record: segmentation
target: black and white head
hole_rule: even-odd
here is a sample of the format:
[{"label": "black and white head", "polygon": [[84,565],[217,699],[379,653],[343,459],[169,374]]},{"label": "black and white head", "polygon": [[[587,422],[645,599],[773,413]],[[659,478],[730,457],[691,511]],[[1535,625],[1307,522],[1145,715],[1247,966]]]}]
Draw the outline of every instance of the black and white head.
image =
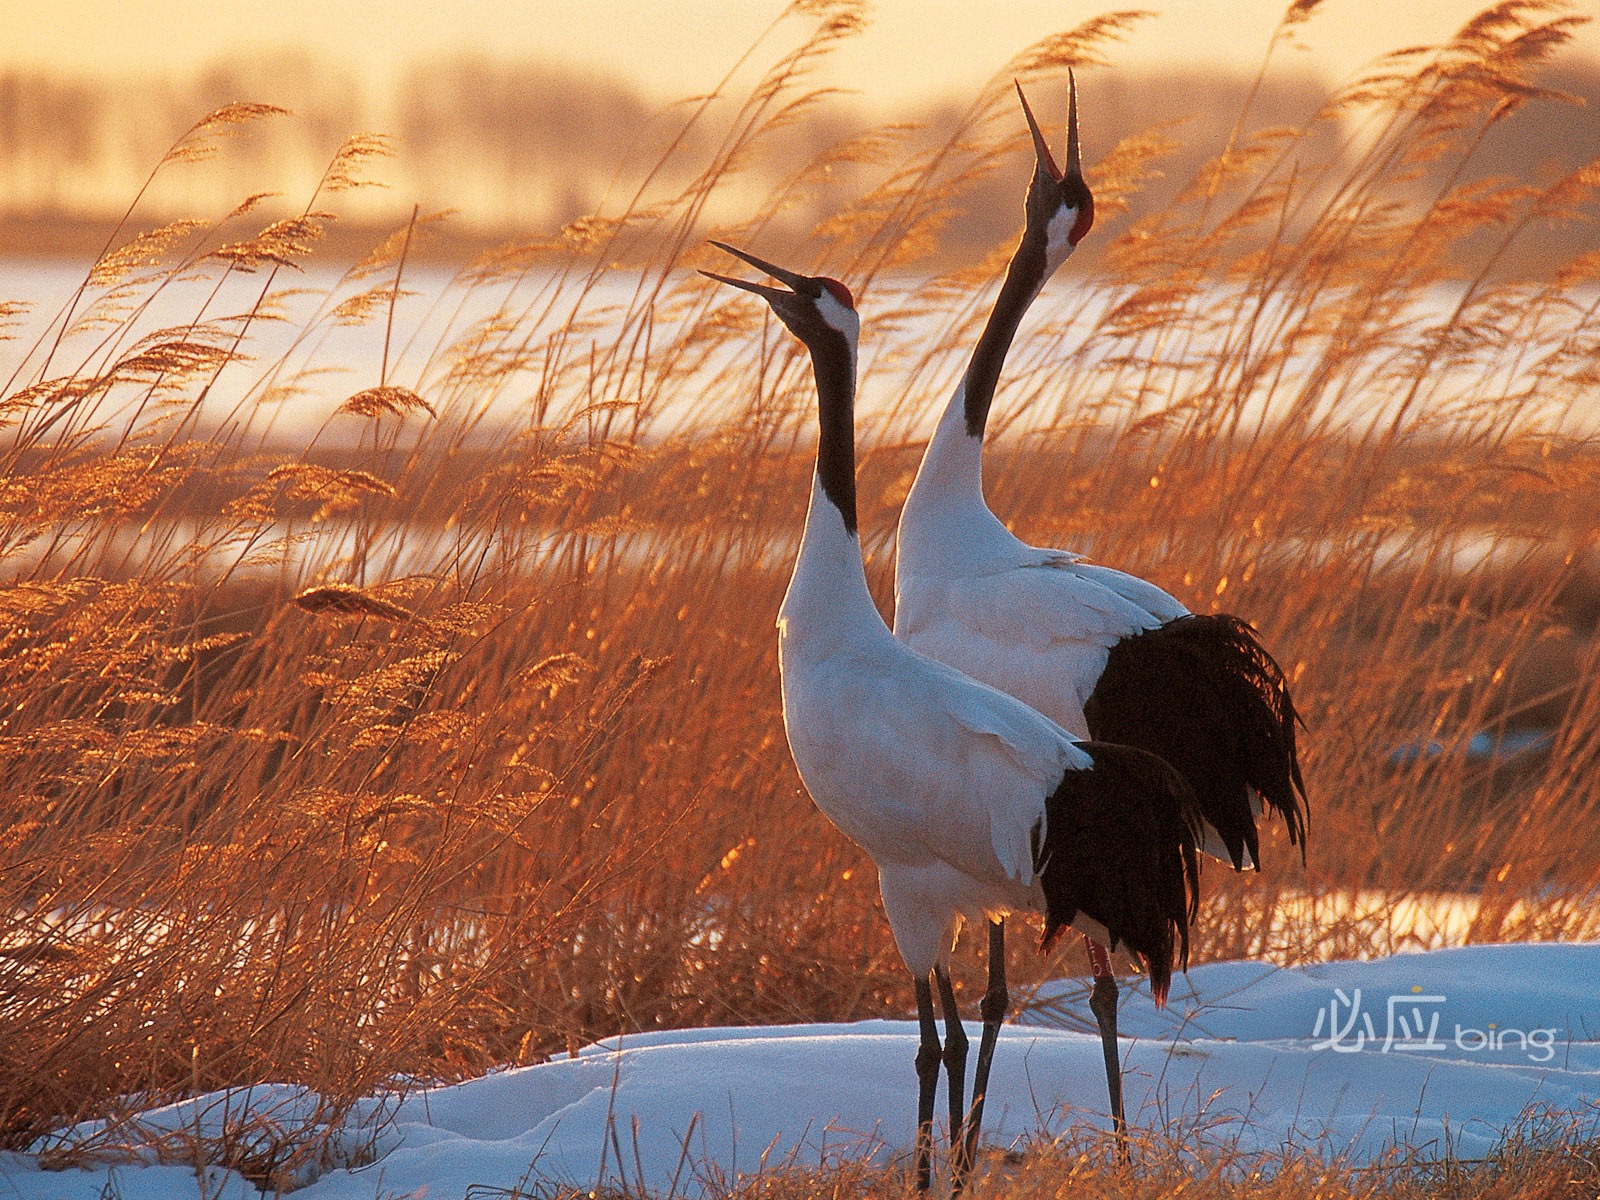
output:
[{"label": "black and white head", "polygon": [[853,435],[856,352],[860,323],[850,291],[836,279],[800,275],[718,241],[711,244],[778,279],[786,288],[754,283],[704,270],[708,277],[760,296],[809,351],[816,381],[820,430],[817,476],[823,490],[838,510],[848,533],[854,537],[857,530]]},{"label": "black and white head", "polygon": [[709,271],[700,272],[720,282],[751,292],[765,299],[778,317],[814,354],[833,347],[838,338],[844,339],[852,356],[858,342],[860,322],[850,290],[836,279],[798,274],[723,243],[712,240],[713,245],[755,267],[786,285],[786,289],[747,281]]},{"label": "black and white head", "polygon": [[1043,278],[1048,278],[1072,252],[1076,245],[1090,230],[1094,217],[1093,197],[1081,171],[1075,79],[1069,73],[1069,104],[1066,163],[1064,172],[1058,165],[1018,83],[1017,90],[1031,132],[1036,154],[1036,167],[1026,200],[1027,229],[1024,238],[1042,248],[1044,255]]}]

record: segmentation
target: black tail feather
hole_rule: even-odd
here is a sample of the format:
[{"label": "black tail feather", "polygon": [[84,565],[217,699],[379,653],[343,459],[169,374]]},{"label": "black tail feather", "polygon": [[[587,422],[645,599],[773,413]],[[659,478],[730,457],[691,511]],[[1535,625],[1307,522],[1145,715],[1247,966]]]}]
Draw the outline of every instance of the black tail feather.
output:
[{"label": "black tail feather", "polygon": [[1247,622],[1232,616],[1191,614],[1126,639],[1111,648],[1106,667],[1084,709],[1093,738],[1140,747],[1168,761],[1191,786],[1206,821],[1217,831],[1236,868],[1242,868],[1245,854],[1260,869],[1259,839],[1249,793],[1258,794],[1265,809],[1283,818],[1292,845],[1298,845],[1304,863],[1309,812],[1296,746],[1296,725],[1303,725],[1292,701],[1284,674]]},{"label": "black tail feather", "polygon": [[1046,923],[1040,951],[1048,951],[1081,912],[1106,929],[1114,946],[1126,947],[1144,961],[1158,1005],[1165,1002],[1174,966],[1187,970],[1190,925],[1198,911],[1198,850],[1200,815],[1190,788],[1170,766],[1148,753],[1133,747],[1090,742],[1079,744],[1094,760],[1093,769],[1068,771],[1047,803],[1047,823],[1037,857],[1046,906]]}]

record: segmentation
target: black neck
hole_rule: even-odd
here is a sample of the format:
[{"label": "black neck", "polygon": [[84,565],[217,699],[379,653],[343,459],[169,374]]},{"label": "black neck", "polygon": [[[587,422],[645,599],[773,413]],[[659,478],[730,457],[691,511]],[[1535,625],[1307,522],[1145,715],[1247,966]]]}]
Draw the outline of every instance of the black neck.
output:
[{"label": "black neck", "polygon": [[964,378],[964,413],[967,432],[971,437],[982,437],[1003,364],[1023,316],[1038,290],[1046,268],[1045,250],[1040,242],[1025,234],[1012,259],[995,305],[975,348]]},{"label": "black neck", "polygon": [[817,474],[826,495],[839,510],[847,530],[852,535],[857,534],[857,518],[854,443],[854,413],[855,375],[853,357],[849,341],[842,333],[829,329],[814,338],[809,345],[818,395],[820,428],[817,461]]}]

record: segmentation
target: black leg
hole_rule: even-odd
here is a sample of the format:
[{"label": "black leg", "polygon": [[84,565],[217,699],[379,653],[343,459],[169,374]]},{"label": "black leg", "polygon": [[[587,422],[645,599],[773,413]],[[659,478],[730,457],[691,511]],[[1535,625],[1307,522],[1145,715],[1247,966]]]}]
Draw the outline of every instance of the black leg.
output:
[{"label": "black leg", "polygon": [[999,1030],[1009,1008],[1009,995],[1006,980],[1005,955],[1005,933],[1003,921],[991,921],[989,925],[989,978],[981,1009],[983,1025],[974,1078],[972,1108],[962,1132],[962,1148],[958,1156],[959,1174],[955,1176],[954,1187],[957,1192],[962,1187],[974,1161],[980,1133],[991,1064]]},{"label": "black leg", "polygon": [[1119,1163],[1128,1165],[1130,1158],[1124,1114],[1117,1034],[1117,1014],[1118,986],[1110,965],[1109,954],[1106,948],[1085,935],[1084,939],[1089,955],[1094,981],[1090,1005],[1099,1026],[1102,1042],[1113,1126]]},{"label": "black leg", "polygon": [[965,1070],[969,1041],[961,1022],[958,1006],[947,971],[937,966],[934,973],[945,1020],[946,1032],[943,1055],[948,1080],[950,1121],[951,1175],[955,1190],[959,1191],[965,1176],[966,1163],[962,1159],[962,1130],[965,1117]]},{"label": "black leg", "polygon": [[935,1096],[942,1054],[935,1018],[932,994],[928,979],[924,977],[914,981],[921,1038],[915,1063],[919,1086],[918,1121],[916,1144],[917,1189],[926,1193],[931,1187],[932,1120]]}]

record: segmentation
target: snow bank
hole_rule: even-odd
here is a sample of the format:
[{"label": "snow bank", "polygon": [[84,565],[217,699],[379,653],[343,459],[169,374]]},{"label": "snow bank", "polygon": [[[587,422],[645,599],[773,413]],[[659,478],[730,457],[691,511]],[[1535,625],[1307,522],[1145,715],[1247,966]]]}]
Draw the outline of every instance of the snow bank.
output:
[{"label": "snow bank", "polygon": [[[1480,1156],[1530,1111],[1548,1109],[1600,1120],[1600,944],[1478,947],[1289,969],[1251,963],[1211,964],[1192,971],[1160,1014],[1137,986],[1125,989],[1121,1011],[1126,1100],[1131,1123],[1141,1130],[1250,1153],[1295,1148],[1365,1160],[1406,1145],[1428,1155]],[[717,1193],[743,1173],[864,1158],[881,1164],[909,1151],[914,1133],[914,1022],[869,1021],[855,1024],[682,1031],[609,1039],[566,1059],[417,1093],[355,1113],[332,1141],[334,1156],[296,1195],[308,1200],[342,1200],[419,1192],[439,1198],[554,1181],[588,1186],[603,1181],[680,1194]],[[1047,987],[1000,1036],[986,1122],[986,1139],[1001,1146],[1107,1124],[1103,1075],[1084,983],[1067,981]],[[315,1112],[315,1099],[290,1088],[211,1096],[145,1114],[119,1161],[64,1171],[42,1171],[35,1155],[0,1155],[0,1198],[256,1196],[239,1176],[215,1171],[202,1188],[193,1171],[156,1152],[166,1134],[241,1116]],[[47,1138],[54,1145],[85,1143],[102,1131],[90,1124]]]}]

